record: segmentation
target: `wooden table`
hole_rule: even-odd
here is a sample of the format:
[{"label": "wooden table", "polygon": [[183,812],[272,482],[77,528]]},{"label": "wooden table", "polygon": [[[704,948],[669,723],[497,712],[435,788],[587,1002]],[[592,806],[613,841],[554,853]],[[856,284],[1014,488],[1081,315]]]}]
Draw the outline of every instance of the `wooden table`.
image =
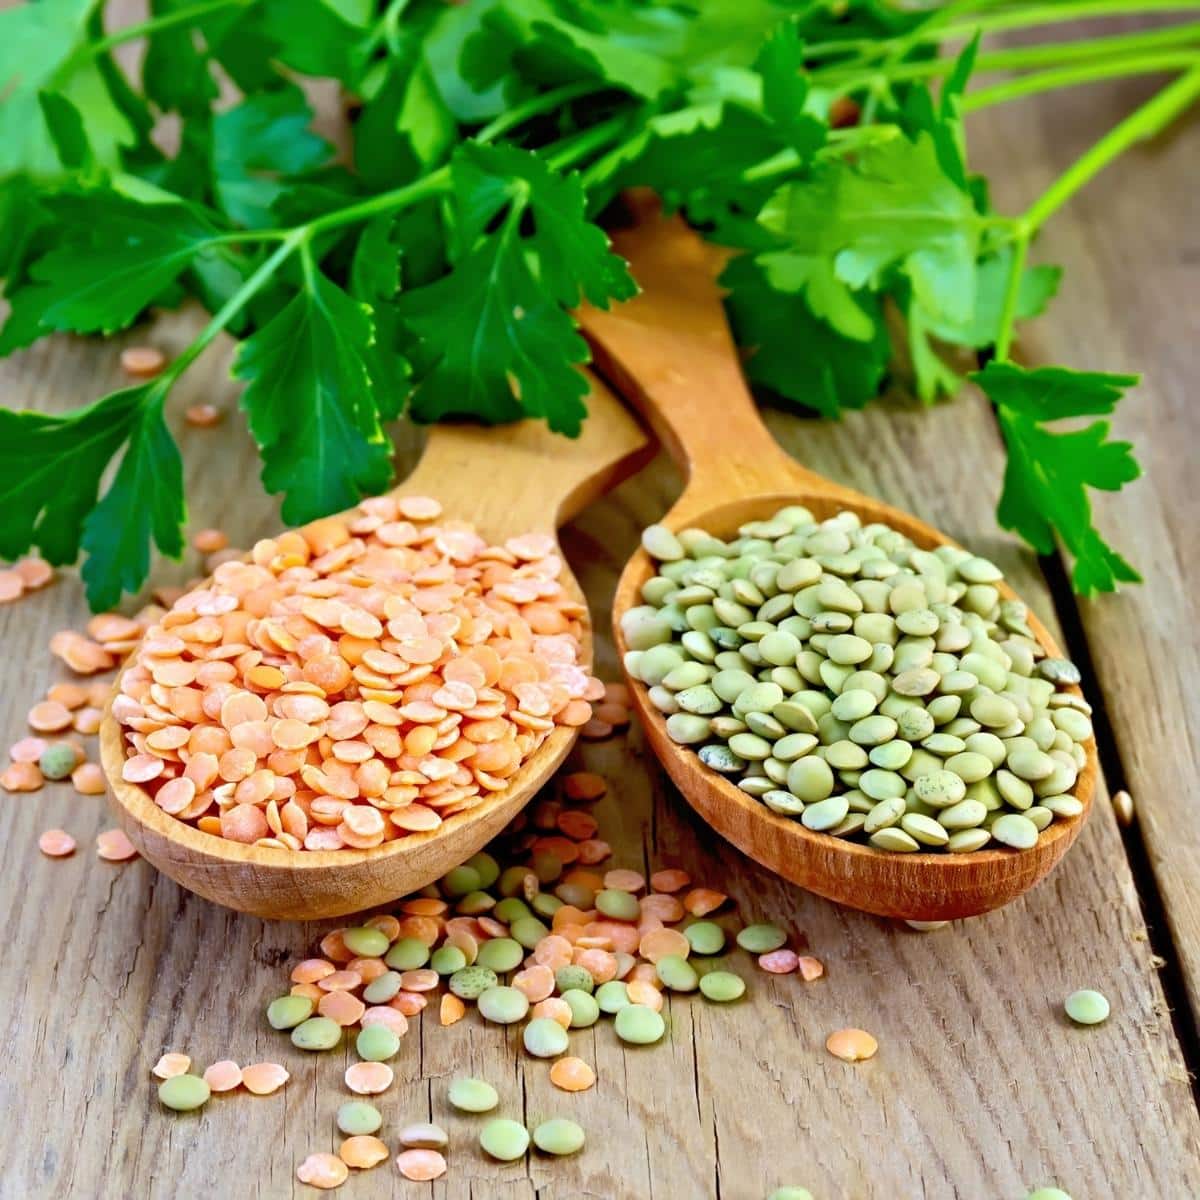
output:
[{"label": "wooden table", "polygon": [[[916,513],[999,562],[1022,593],[1063,633],[1096,702],[1107,787],[1128,786],[1137,799],[1138,823],[1121,832],[1104,794],[1075,850],[1043,886],[1005,910],[928,935],[840,909],[777,880],[700,828],[635,735],[582,748],[577,760],[612,781],[598,812],[621,865],[676,864],[731,891],[745,916],[780,921],[827,963],[828,977],[812,985],[751,970],[751,1000],[721,1009],[694,998],[672,1001],[670,1038],[658,1048],[623,1050],[607,1023],[571,1037],[600,1075],[594,1091],[570,1097],[549,1087],[546,1065],[520,1053],[518,1035],[470,1018],[447,1030],[429,1014],[408,1034],[384,1109],[388,1129],[433,1115],[452,1131],[452,1171],[437,1188],[404,1184],[389,1165],[347,1183],[343,1196],[761,1198],[781,1183],[805,1184],[817,1198],[1012,1200],[1053,1182],[1076,1197],[1185,1199],[1200,1188],[1200,1123],[1189,1072],[1197,1066],[1196,1007],[1200,1000],[1200,829],[1195,813],[1200,660],[1194,629],[1200,562],[1195,472],[1200,413],[1191,397],[1197,250],[1187,239],[1195,179],[1194,147],[1182,131],[1133,152],[1050,224],[1037,257],[1069,264],[1060,300],[1025,336],[1025,357],[1096,369],[1143,369],[1146,380],[1117,416],[1118,432],[1135,438],[1149,479],[1098,505],[1101,524],[1147,575],[1146,586],[1087,603],[1071,597],[1060,561],[1039,562],[997,528],[992,514],[1004,459],[989,409],[974,395],[925,413],[887,402],[835,424],[772,414],[778,438],[813,468]],[[311,1197],[293,1178],[297,1162],[312,1150],[333,1148],[347,1052],[306,1058],[266,1025],[262,1009],[326,927],[260,923],[198,900],[140,862],[115,867],[94,858],[91,838],[112,823],[102,803],[57,784],[36,795],[0,797],[0,829],[10,860],[0,883],[8,949],[0,979],[0,1197]],[[220,526],[241,546],[281,525],[275,507],[250,480],[257,470],[227,377],[227,345],[176,389],[170,412],[184,451],[193,527]],[[1151,88],[1141,81],[1066,94],[974,118],[974,165],[993,173],[999,206],[1015,209]],[[570,527],[564,541],[603,632],[617,567],[679,487],[673,469],[661,459]],[[446,1082],[464,1071],[491,1079],[514,1116],[574,1115],[589,1130],[589,1147],[573,1161],[490,1164],[475,1146],[470,1122],[447,1114]],[[71,575],[40,596],[0,610],[5,659],[0,728],[10,740],[22,734],[27,707],[57,675],[45,649],[51,631],[86,618],[80,586]],[[59,338],[0,366],[3,403],[62,411],[121,383],[116,346]],[[187,1050],[201,1067],[218,1058],[283,1060],[293,1078],[274,1098],[218,1097],[198,1116],[171,1116],[159,1108],[149,1068],[166,1049]],[[882,1047],[874,1061],[850,1067],[822,1050],[827,1032],[851,1023],[874,1031]],[[1084,985],[1106,992],[1114,1015],[1099,1029],[1072,1028],[1060,1012],[1064,995]],[[82,851],[62,863],[40,857],[35,838],[52,825],[74,831]],[[230,410],[218,431],[182,427],[182,408],[203,398]],[[192,320],[172,315],[127,340],[179,347]],[[616,677],[610,642],[600,639],[602,673]],[[415,436],[401,431],[403,470],[414,458]],[[176,581],[197,567],[194,559],[157,577]]]}]

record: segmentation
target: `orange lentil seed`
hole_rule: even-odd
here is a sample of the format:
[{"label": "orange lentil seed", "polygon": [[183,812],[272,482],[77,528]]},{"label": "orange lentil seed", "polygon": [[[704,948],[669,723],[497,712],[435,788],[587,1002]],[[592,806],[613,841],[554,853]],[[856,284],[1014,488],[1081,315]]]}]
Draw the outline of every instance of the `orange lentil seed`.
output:
[{"label": "orange lentil seed", "polygon": [[186,1074],[190,1068],[192,1060],[188,1055],[176,1052],[167,1052],[162,1055],[152,1069],[152,1074],[161,1079],[165,1079],[180,1075]]},{"label": "orange lentil seed", "polygon": [[71,726],[72,720],[70,710],[64,705],[56,701],[43,701],[33,706],[29,711],[27,719],[31,728],[40,733],[51,732],[59,732]]},{"label": "orange lentil seed", "polygon": [[685,871],[673,868],[666,868],[653,873],[650,878],[650,885],[654,892],[661,893],[675,893],[690,885],[691,878]]},{"label": "orange lentil seed", "polygon": [[798,969],[801,976],[807,983],[813,981],[824,975],[826,969],[820,959],[810,956],[798,956]]},{"label": "orange lentil seed", "polygon": [[846,1028],[831,1033],[826,1040],[826,1047],[831,1055],[848,1062],[856,1062],[872,1058],[876,1054],[878,1047],[877,1040],[868,1032],[855,1028]]},{"label": "orange lentil seed", "polygon": [[185,411],[185,421],[190,425],[196,427],[211,427],[221,422],[223,411],[213,404],[202,403],[188,407]]},{"label": "orange lentil seed", "polygon": [[107,861],[120,862],[129,860],[137,856],[137,851],[123,830],[116,828],[103,831],[96,837],[96,844],[98,856]]},{"label": "orange lentil seed", "polygon": [[126,373],[136,378],[145,379],[157,376],[164,368],[166,361],[165,354],[156,348],[145,346],[130,346],[120,352],[120,365]]},{"label": "orange lentil seed", "polygon": [[0,570],[0,603],[8,603],[19,599],[25,591],[25,584],[20,574],[14,569]]},{"label": "orange lentil seed", "polygon": [[256,1095],[264,1096],[272,1094],[284,1085],[290,1077],[290,1073],[280,1064],[268,1062],[262,1062],[242,1068],[242,1082],[246,1089]]},{"label": "orange lentil seed", "polygon": [[552,1084],[562,1090],[570,1092],[577,1092],[587,1090],[594,1086],[596,1078],[594,1070],[582,1059],[572,1056],[568,1056],[556,1060],[550,1070],[549,1074]]},{"label": "orange lentil seed", "polygon": [[378,1138],[370,1135],[354,1135],[346,1139],[339,1148],[339,1156],[348,1166],[359,1169],[370,1169],[387,1160],[389,1151],[385,1143]]},{"label": "orange lentil seed", "polygon": [[395,1159],[398,1171],[405,1179],[416,1182],[427,1182],[441,1177],[446,1173],[447,1165],[444,1156],[436,1150],[416,1148],[403,1150]]},{"label": "orange lentil seed", "polygon": [[365,1061],[351,1065],[345,1072],[345,1084],[354,1093],[364,1095],[372,1095],[382,1093],[393,1083],[394,1075],[392,1068],[385,1063]]},{"label": "orange lentil seed", "polygon": [[51,829],[44,832],[39,836],[38,845],[41,852],[48,857],[57,858],[66,857],[72,855],[76,848],[76,841],[70,834],[60,829]]},{"label": "orange lentil seed", "polygon": [[243,1072],[240,1066],[232,1060],[221,1060],[210,1065],[203,1073],[203,1078],[213,1093],[232,1091],[241,1085],[243,1081]]},{"label": "orange lentil seed", "polygon": [[441,996],[439,1015],[439,1021],[442,1026],[449,1026],[462,1019],[466,1014],[466,1008],[462,1000],[457,996],[447,992]]},{"label": "orange lentil seed", "polygon": [[296,1176],[302,1182],[323,1190],[334,1189],[341,1186],[349,1176],[349,1167],[340,1157],[326,1152],[319,1152],[308,1155],[297,1167]]},{"label": "orange lentil seed", "polygon": [[0,787],[9,792],[31,792],[39,790],[44,785],[44,778],[37,763],[29,762],[12,762],[0,774]]},{"label": "orange lentil seed", "polygon": [[71,773],[71,781],[76,791],[82,795],[100,795],[106,792],[106,782],[102,769],[96,763],[84,762]]}]

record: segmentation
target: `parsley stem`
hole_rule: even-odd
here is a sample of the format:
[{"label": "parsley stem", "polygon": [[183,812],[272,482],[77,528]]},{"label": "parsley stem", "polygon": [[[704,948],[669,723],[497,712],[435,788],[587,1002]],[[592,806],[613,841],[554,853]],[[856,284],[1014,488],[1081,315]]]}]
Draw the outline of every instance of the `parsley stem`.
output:
[{"label": "parsley stem", "polygon": [[1114,126],[1075,161],[1027,210],[1021,219],[1021,223],[1031,237],[1064,203],[1121,154],[1139,141],[1155,136],[1200,96],[1200,65],[1193,65],[1189,71],[1159,91],[1149,100]]},{"label": "parsley stem", "polygon": [[566,138],[556,144],[557,148],[554,153],[546,155],[546,160],[551,169],[558,170],[571,165],[594,151],[607,145],[616,140],[613,135],[624,130],[629,121],[629,112],[622,112],[582,132],[578,136]]},{"label": "parsley stem", "polygon": [[298,228],[308,237],[328,229],[365,220],[382,213],[400,210],[445,190],[450,181],[450,166],[444,165],[414,182],[329,212]]},{"label": "parsley stem", "polygon": [[533,117],[549,112],[575,99],[607,89],[610,85],[594,80],[584,80],[541,93],[499,115],[472,136],[476,143],[486,144]]},{"label": "parsley stem", "polygon": [[1150,53],[1125,59],[1101,60],[1025,75],[968,93],[963,97],[962,110],[968,113],[1023,97],[1102,80],[1190,68],[1200,64],[1200,49],[1182,51]]},{"label": "parsley stem", "polygon": [[302,227],[291,232],[276,249],[255,271],[214,315],[201,332],[167,368],[159,378],[171,383],[180,376],[248,302],[256,295],[292,252],[308,240]]},{"label": "parsley stem", "polygon": [[214,12],[233,7],[247,7],[250,0],[201,0],[201,2],[189,7],[161,14],[142,22],[123,27],[88,45],[87,52],[90,56],[95,57],[105,53],[119,45],[179,25],[193,23]]},{"label": "parsley stem", "polygon": [[1016,313],[1023,273],[1032,234],[1027,230],[1021,229],[1011,244],[1012,252],[995,345],[995,359],[1000,362],[1007,361],[1014,332]]}]

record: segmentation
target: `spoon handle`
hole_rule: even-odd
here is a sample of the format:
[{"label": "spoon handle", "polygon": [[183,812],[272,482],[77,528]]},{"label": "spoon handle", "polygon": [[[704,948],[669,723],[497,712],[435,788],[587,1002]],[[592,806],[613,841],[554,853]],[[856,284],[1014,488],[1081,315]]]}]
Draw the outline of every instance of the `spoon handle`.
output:
[{"label": "spoon handle", "polygon": [[444,424],[431,428],[422,458],[409,478],[395,489],[395,495],[430,495],[441,501],[448,516],[472,521],[484,536],[499,537],[530,531],[554,531],[600,496],[643,466],[654,450],[639,422],[596,377],[585,371],[591,389],[585,401],[589,411],[578,438],[569,438],[552,432],[544,421],[531,419],[496,427]]},{"label": "spoon handle", "polygon": [[737,351],[725,318],[718,278],[727,253],[699,238],[679,217],[663,219],[654,203],[636,195],[637,224],[613,234],[614,250],[627,259],[642,291],[636,297],[605,312],[585,304],[577,313],[601,369],[640,410],[689,478],[684,496],[672,514],[677,524],[684,511],[695,514],[729,497],[790,490],[823,490],[833,486],[791,460],[762,423],[741,371]]}]

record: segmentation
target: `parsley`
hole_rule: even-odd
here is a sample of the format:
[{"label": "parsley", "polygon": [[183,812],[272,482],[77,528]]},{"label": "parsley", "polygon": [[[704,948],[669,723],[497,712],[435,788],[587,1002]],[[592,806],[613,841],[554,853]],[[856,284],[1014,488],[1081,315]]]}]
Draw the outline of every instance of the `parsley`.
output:
[{"label": "parsley", "polygon": [[[1107,590],[1137,574],[1093,527],[1088,490],[1120,488],[1137,474],[1129,446],[1109,440],[1107,424],[1061,430],[1059,418],[1108,415],[1133,378],[1011,364],[1016,324],[1041,313],[1057,291],[1059,267],[1028,262],[1039,228],[1062,204],[1126,147],[1162,128],[1200,95],[1200,71],[1163,28],[1073,42],[1070,72],[1057,71],[1054,42],[987,51],[986,34],[1021,21],[1033,29],[1085,12],[1089,0],[995,10],[987,5],[900,8],[870,0],[818,5],[780,0],[468,0],[151,0],[143,23],[114,29],[104,0],[36,0],[0,14],[0,276],[11,311],[0,331],[0,355],[56,332],[108,334],[128,327],[151,308],[193,298],[211,315],[200,333],[160,377],[56,416],[0,411],[0,554],[12,558],[36,546],[57,564],[83,554],[90,602],[108,606],[144,581],[152,550],[179,555],[185,510],[182,462],[163,415],[171,386],[222,331],[241,340],[233,365],[267,490],[282,493],[284,518],[295,523],[351,504],[391,480],[389,420],[540,418],[569,436],[586,420],[585,346],[571,312],[582,299],[604,307],[637,289],[602,227],[621,188],[649,185],[714,240],[736,250],[722,278],[750,381],[777,399],[834,418],[898,382],[927,403],[957,392],[975,352],[991,361],[971,377],[992,400],[1010,457],[998,518],[1045,554],[1059,541],[1073,557],[1080,591]],[[1107,134],[1017,217],[993,212],[985,181],[970,173],[965,113],[1021,94],[1166,66],[1190,68]],[[335,149],[312,129],[312,84],[351,98],[349,144]],[[118,66],[115,50],[137,40],[146,50],[135,76]],[[984,90],[970,85],[977,71],[1025,71]],[[155,125],[167,114],[179,129],[169,152]],[[941,47],[976,35],[954,59]]]}]

